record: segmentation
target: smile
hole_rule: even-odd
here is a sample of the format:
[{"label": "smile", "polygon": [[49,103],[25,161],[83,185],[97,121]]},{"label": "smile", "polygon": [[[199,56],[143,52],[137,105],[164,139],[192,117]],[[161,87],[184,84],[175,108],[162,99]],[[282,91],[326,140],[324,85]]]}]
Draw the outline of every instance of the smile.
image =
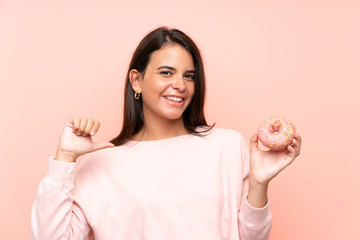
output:
[{"label": "smile", "polygon": [[180,103],[181,102],[185,99],[184,98],[172,96],[165,96],[163,97],[174,102]]}]

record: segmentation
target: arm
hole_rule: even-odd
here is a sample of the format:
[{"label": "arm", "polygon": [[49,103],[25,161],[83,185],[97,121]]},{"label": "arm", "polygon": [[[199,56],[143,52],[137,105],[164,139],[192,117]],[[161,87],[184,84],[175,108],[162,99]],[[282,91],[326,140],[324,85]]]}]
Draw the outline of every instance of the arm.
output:
[{"label": "arm", "polygon": [[78,194],[74,189],[75,167],[76,163],[67,163],[55,160],[50,157],[48,171],[46,176],[41,182],[38,191],[38,195],[32,209],[31,218],[31,239],[41,240],[42,239],[89,239],[90,229],[81,205],[83,205]]},{"label": "arm", "polygon": [[[251,159],[243,161],[248,165],[243,167],[243,169],[247,169],[250,164],[250,172],[243,174],[245,190],[247,186],[247,193],[245,198],[242,202],[239,220],[242,225],[240,227],[240,231],[241,239],[268,239],[270,234],[271,226],[271,214],[268,208],[268,199],[267,194],[269,182],[273,178],[294,161],[294,159],[300,154],[301,138],[297,133],[291,145],[286,149],[281,151],[263,151],[258,148],[258,137],[256,133],[251,139],[250,146],[250,157],[247,153],[243,154],[243,159]],[[251,228],[257,231],[250,231]]]},{"label": "arm", "polygon": [[93,144],[91,136],[95,135],[101,123],[85,118],[72,118],[65,126],[61,136],[56,154],[55,159],[50,159],[48,171],[46,176],[42,181],[39,188],[37,198],[32,208],[31,223],[32,231],[31,238],[39,240],[58,239],[88,239],[91,234],[91,230],[86,219],[83,208],[84,204],[79,194],[74,187],[76,162],[77,157],[90,152],[109,147],[115,147],[111,142]]},{"label": "arm", "polygon": [[[252,184],[250,174],[250,157],[249,150],[247,149],[245,141],[242,141],[242,150],[241,154],[242,162],[242,167],[243,171],[242,174],[243,178],[242,180],[243,188],[240,206],[240,210],[238,215],[239,231],[240,239],[245,240],[262,240],[269,239],[272,223],[272,215],[269,206],[267,198],[267,185],[265,189],[261,187],[257,189],[258,186]],[[249,201],[249,194],[252,193],[251,197],[256,199],[255,203]],[[262,206],[255,205],[257,202],[261,202]],[[262,201],[265,194],[265,203]]]}]

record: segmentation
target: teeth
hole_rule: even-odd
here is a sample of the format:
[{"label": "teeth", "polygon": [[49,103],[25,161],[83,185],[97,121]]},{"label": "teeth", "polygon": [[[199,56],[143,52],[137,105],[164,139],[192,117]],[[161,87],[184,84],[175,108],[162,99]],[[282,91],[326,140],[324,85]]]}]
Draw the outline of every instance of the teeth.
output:
[{"label": "teeth", "polygon": [[183,98],[176,97],[170,96],[165,96],[165,98],[171,100],[172,101],[179,102],[183,101]]}]

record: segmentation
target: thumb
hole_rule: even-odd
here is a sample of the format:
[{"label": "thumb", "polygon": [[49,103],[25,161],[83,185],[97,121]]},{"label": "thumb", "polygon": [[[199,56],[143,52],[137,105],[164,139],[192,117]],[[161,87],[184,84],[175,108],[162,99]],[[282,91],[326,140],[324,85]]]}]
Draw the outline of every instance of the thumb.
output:
[{"label": "thumb", "polygon": [[74,127],[73,120],[68,122],[67,121],[66,126],[73,128]]},{"label": "thumb", "polygon": [[93,145],[93,147],[92,151],[95,151],[106,148],[115,147],[115,145],[109,142],[106,142],[102,143],[97,143]]},{"label": "thumb", "polygon": [[256,132],[250,139],[250,152],[258,150],[258,133]]}]

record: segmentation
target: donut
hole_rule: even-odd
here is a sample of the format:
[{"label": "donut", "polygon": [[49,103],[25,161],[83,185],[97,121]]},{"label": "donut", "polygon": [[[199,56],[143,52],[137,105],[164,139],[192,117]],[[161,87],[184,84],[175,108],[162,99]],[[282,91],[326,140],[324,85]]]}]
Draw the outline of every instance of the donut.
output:
[{"label": "donut", "polygon": [[292,142],[295,136],[296,131],[294,124],[289,121],[288,119],[274,116],[270,118],[262,123],[258,130],[258,137],[260,142],[266,147],[273,150],[280,150],[285,148],[289,146]]}]

